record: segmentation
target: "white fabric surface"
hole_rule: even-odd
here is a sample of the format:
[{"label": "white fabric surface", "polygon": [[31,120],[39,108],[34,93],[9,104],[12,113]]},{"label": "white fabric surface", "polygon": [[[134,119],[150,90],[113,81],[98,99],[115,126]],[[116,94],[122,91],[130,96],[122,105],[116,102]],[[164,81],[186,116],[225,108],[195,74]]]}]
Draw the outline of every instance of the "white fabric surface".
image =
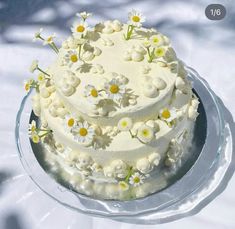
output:
[{"label": "white fabric surface", "polygon": [[214,1],[193,0],[189,1],[179,0],[175,1],[165,0],[135,0],[104,0],[100,1],[82,0],[53,1],[41,0],[34,1],[28,0],[0,0],[0,135],[0,229],[50,229],[55,228],[71,229],[75,228],[88,229],[150,229],[154,228],[167,229],[185,228],[196,229],[201,228],[212,229],[230,229],[235,228],[235,198],[234,194],[235,186],[235,176],[231,179],[225,191],[196,215],[173,222],[157,226],[146,226],[126,224],[101,218],[96,218],[76,213],[61,206],[40,191],[32,182],[24,171],[19,161],[15,145],[14,134],[15,117],[24,93],[22,88],[23,80],[29,77],[28,67],[33,59],[39,59],[41,67],[46,67],[55,57],[53,52],[46,47],[31,42],[33,34],[39,27],[44,27],[47,33],[57,32],[59,43],[69,32],[69,27],[76,12],[85,10],[93,12],[94,16],[90,23],[109,18],[119,18],[122,22],[126,20],[128,11],[132,8],[140,9],[147,17],[147,25],[155,27],[170,37],[179,57],[196,70],[207,80],[212,88],[228,109],[227,114],[230,119],[230,125],[235,129],[231,114],[235,115],[235,69],[234,65],[235,51],[235,5],[233,0],[220,1],[227,9],[227,17],[221,21],[209,21],[204,14],[205,7]]}]

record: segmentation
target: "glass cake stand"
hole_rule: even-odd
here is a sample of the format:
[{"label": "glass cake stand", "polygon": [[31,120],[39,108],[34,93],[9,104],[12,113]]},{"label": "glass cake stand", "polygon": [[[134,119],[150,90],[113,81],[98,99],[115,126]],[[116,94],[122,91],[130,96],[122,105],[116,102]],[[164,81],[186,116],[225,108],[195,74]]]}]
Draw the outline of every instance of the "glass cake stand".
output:
[{"label": "glass cake stand", "polygon": [[31,96],[31,92],[23,98],[16,120],[15,137],[20,159],[24,168],[32,180],[41,190],[61,204],[73,210],[94,216],[105,217],[115,220],[131,223],[148,224],[154,224],[172,221],[193,214],[197,212],[217,195],[221,186],[225,181],[225,176],[230,166],[232,159],[232,135],[228,124],[224,118],[220,104],[217,100],[216,96],[205,81],[191,67],[186,67],[190,81],[192,82],[194,91],[200,99],[200,114],[196,126],[197,130],[194,137],[192,149],[194,156],[188,163],[191,166],[181,171],[181,176],[175,177],[167,187],[160,191],[141,199],[126,201],[100,200],[76,193],[57,182],[42,168],[35,156],[35,152],[30,143],[27,130],[32,111]]}]

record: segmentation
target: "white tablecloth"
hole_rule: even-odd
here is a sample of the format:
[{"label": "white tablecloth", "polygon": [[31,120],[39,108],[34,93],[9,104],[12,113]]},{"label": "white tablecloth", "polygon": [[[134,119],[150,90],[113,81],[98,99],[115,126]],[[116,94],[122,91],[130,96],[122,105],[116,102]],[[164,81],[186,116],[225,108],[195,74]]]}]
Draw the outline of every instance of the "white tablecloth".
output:
[{"label": "white tablecloth", "polygon": [[[206,18],[204,12],[206,6],[213,1],[193,0],[189,1],[151,0],[140,1],[124,0],[104,0],[100,1],[74,0],[60,1],[34,0],[0,0],[0,124],[0,229],[50,229],[54,228],[61,229],[71,229],[75,228],[88,229],[133,229],[156,228],[156,226],[144,226],[127,224],[100,218],[95,218],[74,212],[63,207],[40,191],[32,182],[22,168],[16,151],[14,135],[15,116],[24,93],[22,88],[23,80],[31,76],[27,68],[33,59],[39,59],[41,67],[46,67],[55,57],[54,53],[46,47],[31,42],[33,34],[39,27],[44,27],[46,33],[57,32],[59,42],[67,36],[76,12],[85,10],[93,12],[94,16],[90,19],[91,24],[103,19],[117,18],[123,21],[127,20],[127,12],[133,8],[140,9],[147,17],[146,25],[156,28],[170,37],[179,57],[199,72],[209,83],[212,88],[227,108],[227,114],[232,130],[235,126],[232,119],[235,113],[235,69],[234,65],[235,51],[235,5],[233,0],[220,1],[227,9],[227,17],[221,21],[211,21]],[[212,229],[230,229],[235,228],[235,198],[234,194],[235,186],[234,176],[230,181],[225,191],[196,215],[174,222],[158,226],[160,229],[185,228],[196,229],[201,228]]]}]

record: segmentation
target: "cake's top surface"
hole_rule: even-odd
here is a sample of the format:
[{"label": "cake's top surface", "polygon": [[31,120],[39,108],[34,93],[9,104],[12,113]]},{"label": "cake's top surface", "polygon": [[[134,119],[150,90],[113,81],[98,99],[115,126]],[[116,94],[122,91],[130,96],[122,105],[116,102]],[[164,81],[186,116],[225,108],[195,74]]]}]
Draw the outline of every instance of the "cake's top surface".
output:
[{"label": "cake's top surface", "polygon": [[[59,56],[56,62],[49,68],[49,72],[53,77],[58,95],[66,106],[75,114],[87,119],[92,123],[98,123],[101,125],[112,125],[117,124],[118,120],[123,117],[130,117],[134,119],[148,119],[149,109],[155,109],[156,112],[163,106],[167,106],[170,100],[177,76],[177,71],[176,56],[167,37],[152,29],[140,28],[135,28],[130,39],[125,38],[129,26],[118,21],[113,21],[107,21],[98,24],[92,29],[79,38],[74,34],[65,41],[60,49]],[[73,26],[79,29],[79,23]]]}]

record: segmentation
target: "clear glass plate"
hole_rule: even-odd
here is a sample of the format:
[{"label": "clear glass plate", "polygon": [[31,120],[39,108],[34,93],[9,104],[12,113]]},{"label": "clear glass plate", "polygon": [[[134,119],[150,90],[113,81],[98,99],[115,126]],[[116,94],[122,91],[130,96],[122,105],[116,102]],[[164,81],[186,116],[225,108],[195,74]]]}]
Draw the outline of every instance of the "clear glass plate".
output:
[{"label": "clear glass plate", "polygon": [[95,216],[106,217],[116,220],[133,223],[152,224],[174,220],[193,213],[202,202],[206,202],[209,196],[216,190],[229,166],[232,155],[231,136],[228,126],[224,120],[220,106],[215,95],[206,82],[192,69],[187,67],[189,79],[192,81],[194,90],[201,100],[201,114],[196,126],[196,132],[194,138],[194,143],[192,149],[194,156],[188,166],[185,167],[180,176],[174,178],[167,188],[141,199],[128,201],[97,200],[74,192],[61,185],[45,172],[38,162],[30,143],[28,135],[28,125],[32,111],[32,107],[30,93],[24,97],[17,115],[15,134],[18,152],[22,163],[26,171],[35,184],[43,191],[58,202],[76,211]]}]

